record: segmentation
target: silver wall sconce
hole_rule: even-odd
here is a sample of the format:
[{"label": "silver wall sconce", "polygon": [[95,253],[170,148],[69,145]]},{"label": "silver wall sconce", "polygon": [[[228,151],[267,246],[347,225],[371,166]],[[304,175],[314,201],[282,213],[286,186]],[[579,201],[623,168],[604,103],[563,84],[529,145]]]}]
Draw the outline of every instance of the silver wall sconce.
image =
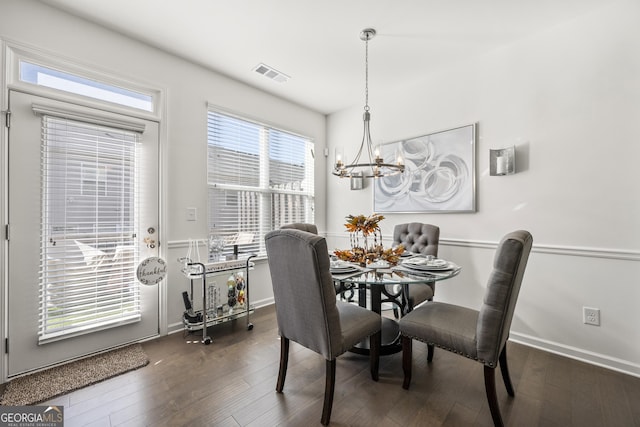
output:
[{"label": "silver wall sconce", "polygon": [[510,175],[515,173],[515,146],[501,149],[490,149],[490,176],[495,176]]}]

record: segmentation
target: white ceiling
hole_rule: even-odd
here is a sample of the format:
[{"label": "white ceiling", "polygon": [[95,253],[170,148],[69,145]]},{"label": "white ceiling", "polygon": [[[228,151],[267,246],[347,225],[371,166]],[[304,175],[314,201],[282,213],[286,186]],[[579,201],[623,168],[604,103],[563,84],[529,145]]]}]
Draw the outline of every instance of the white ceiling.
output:
[{"label": "white ceiling", "polygon": [[[459,61],[497,48],[605,5],[606,0],[272,0],[189,0],[173,1],[139,0],[39,0],[45,3],[85,18],[253,86],[326,114],[356,105],[364,105],[364,43],[359,37],[361,29],[374,27],[378,34],[369,44],[369,87],[370,103],[374,108],[376,94],[393,91],[394,87],[424,78],[436,69],[453,66]],[[292,77],[287,83],[277,83],[252,71],[261,62]]]}]

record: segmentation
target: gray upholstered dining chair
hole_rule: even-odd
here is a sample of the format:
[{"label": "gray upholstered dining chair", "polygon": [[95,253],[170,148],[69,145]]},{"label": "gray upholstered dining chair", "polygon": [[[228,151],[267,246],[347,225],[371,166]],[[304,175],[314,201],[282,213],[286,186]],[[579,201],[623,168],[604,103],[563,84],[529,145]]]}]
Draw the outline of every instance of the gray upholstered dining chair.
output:
[{"label": "gray upholstered dining chair", "polygon": [[483,302],[479,310],[438,302],[430,302],[417,307],[398,322],[402,338],[404,382],[402,388],[409,389],[412,372],[412,339],[418,340],[444,349],[477,361],[484,365],[484,379],[487,398],[494,423],[497,427],[503,425],[497,398],[495,382],[495,369],[499,363],[507,392],[511,396],[515,395],[508,371],[506,346],[515,307],[532,244],[532,236],[528,231],[518,230],[505,235],[499,244],[494,257],[493,268],[488,280]]},{"label": "gray upholstered dining chair", "polygon": [[372,378],[377,382],[379,362],[381,319],[379,315],[359,306],[338,301],[336,295],[330,272],[330,261],[325,238],[311,233],[295,229],[279,229],[266,234],[265,241],[275,301],[277,322],[281,339],[280,363],[276,391],[281,393],[284,385],[288,362],[289,342],[293,341],[324,356],[326,360],[326,380],[323,410],[321,420],[323,426],[329,423],[331,414],[335,384],[336,358],[364,339],[370,337],[370,369]]},{"label": "gray upholstered dining chair", "polygon": [[[434,225],[414,222],[395,225],[393,233],[393,245],[396,246],[402,244],[407,251],[424,255],[430,255],[437,257],[438,253],[440,229]],[[410,287],[407,300],[409,307],[404,311],[409,311],[415,306],[425,301],[433,299],[435,288],[435,281],[426,286],[416,286]],[[398,318],[397,313],[394,312]]]},{"label": "gray upholstered dining chair", "polygon": [[318,234],[318,230],[316,225],[311,223],[290,223],[288,224],[283,225],[279,228],[284,229],[296,229],[309,232],[309,233]]}]

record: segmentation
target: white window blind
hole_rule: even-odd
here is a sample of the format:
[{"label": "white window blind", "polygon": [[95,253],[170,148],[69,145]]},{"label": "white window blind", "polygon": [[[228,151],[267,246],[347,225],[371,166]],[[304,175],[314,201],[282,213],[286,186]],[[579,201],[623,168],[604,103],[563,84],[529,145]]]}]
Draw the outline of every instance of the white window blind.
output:
[{"label": "white window blind", "polygon": [[[238,233],[249,233],[254,235],[252,243],[241,246],[240,250],[265,255],[264,234],[285,224],[295,222],[314,223],[314,172],[313,143],[310,138],[297,135],[262,124],[214,111],[208,111],[208,151],[209,225],[210,233],[230,238]],[[226,248],[227,253],[232,249]]]},{"label": "white window blind", "polygon": [[39,339],[40,343],[140,320],[140,294],[135,274],[138,255],[136,242],[138,186],[136,170],[139,134],[130,130],[47,115],[42,115],[41,161],[42,213],[40,276],[40,306]]}]

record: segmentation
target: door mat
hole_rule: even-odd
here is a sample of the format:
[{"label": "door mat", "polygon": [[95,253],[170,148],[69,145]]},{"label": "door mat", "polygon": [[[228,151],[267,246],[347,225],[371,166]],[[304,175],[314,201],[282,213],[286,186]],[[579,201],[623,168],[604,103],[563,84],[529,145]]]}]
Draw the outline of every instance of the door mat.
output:
[{"label": "door mat", "polygon": [[0,405],[9,406],[25,406],[34,405],[87,386],[139,368],[145,366],[150,362],[140,344],[133,344],[125,347],[79,360],[14,379],[7,383],[4,392],[0,398]]}]

